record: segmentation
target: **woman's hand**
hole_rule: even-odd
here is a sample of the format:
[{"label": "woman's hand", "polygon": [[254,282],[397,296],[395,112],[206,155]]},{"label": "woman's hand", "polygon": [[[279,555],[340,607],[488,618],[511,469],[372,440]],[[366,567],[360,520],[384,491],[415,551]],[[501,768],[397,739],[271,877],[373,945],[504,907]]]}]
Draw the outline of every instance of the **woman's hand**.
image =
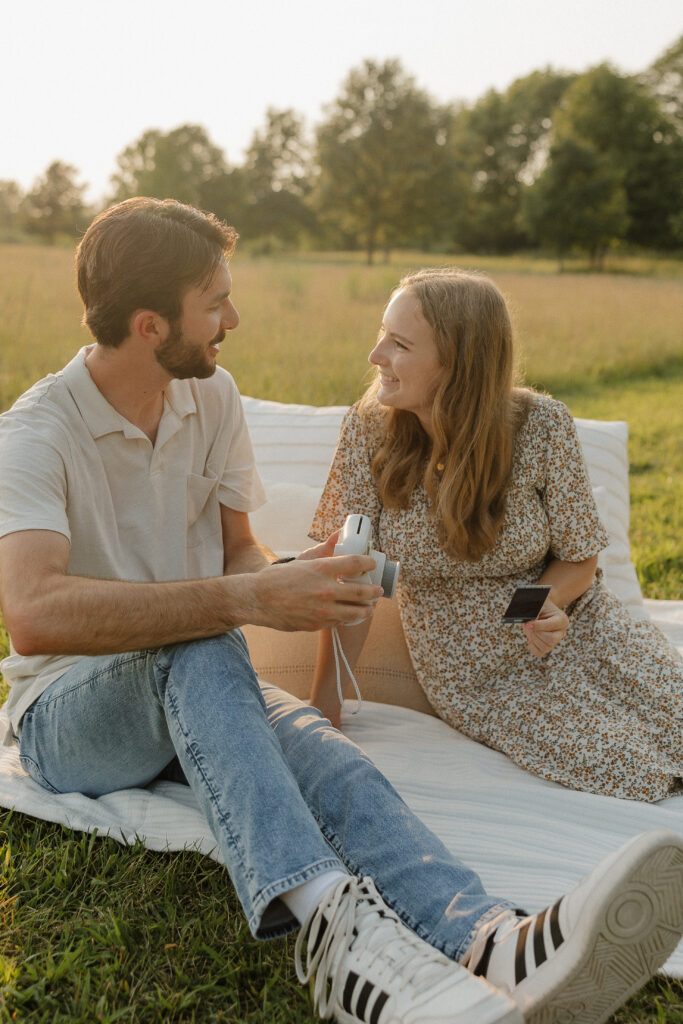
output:
[{"label": "woman's hand", "polygon": [[337,530],[327,538],[327,540],[303,551],[298,556],[298,560],[307,560],[330,557],[334,556],[334,549],[337,543],[341,530]]},{"label": "woman's hand", "polygon": [[523,628],[525,632],[531,653],[535,656],[540,658],[545,656],[559,643],[563,640],[569,625],[569,620],[565,612],[548,598],[536,619],[524,624]]}]

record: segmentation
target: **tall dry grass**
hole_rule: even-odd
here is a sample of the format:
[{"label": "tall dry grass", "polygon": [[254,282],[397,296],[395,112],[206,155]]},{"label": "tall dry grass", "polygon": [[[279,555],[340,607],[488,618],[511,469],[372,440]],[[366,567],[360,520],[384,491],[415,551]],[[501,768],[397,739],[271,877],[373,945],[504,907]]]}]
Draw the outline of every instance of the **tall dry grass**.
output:
[{"label": "tall dry grass", "polygon": [[[366,378],[367,362],[388,296],[402,274],[435,258],[419,256],[397,258],[390,264],[368,268],[355,259],[249,260],[238,254],[233,263],[234,298],[242,317],[241,327],[225,341],[220,361],[234,374],[242,391],[268,398],[317,404],[347,403],[359,396]],[[594,380],[634,375],[683,359],[683,280],[675,277],[567,274],[529,273],[528,261],[498,260],[491,274],[510,301],[528,379],[553,391]],[[81,309],[74,282],[72,253],[62,249],[0,245],[0,408],[6,408],[35,378],[59,369],[90,336],[80,324]],[[490,261],[461,257],[461,266],[489,265]]]}]

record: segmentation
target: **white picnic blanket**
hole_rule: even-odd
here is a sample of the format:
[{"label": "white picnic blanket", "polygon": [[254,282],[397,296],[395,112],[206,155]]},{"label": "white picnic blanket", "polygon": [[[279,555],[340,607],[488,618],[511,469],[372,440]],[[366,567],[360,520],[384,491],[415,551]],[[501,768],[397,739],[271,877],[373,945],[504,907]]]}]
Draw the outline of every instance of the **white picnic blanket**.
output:
[{"label": "white picnic blanket", "polygon": [[[653,828],[667,828],[683,836],[683,794],[652,805],[571,791],[527,774],[502,755],[465,738],[435,718],[394,706],[366,703],[360,715],[346,718],[345,732],[364,748],[409,804],[457,856],[477,870],[490,894],[511,899],[530,911],[539,910],[569,888],[601,858],[635,834]],[[178,850],[189,846],[220,860],[214,839],[187,786],[160,781],[147,788],[118,791],[95,800],[78,794],[52,795],[33,782],[20,766],[16,747],[0,747],[0,805],[79,830],[100,832],[125,843],[139,838],[152,850]],[[683,652],[683,602],[645,602],[651,617]],[[683,942],[665,965],[664,973],[683,979]],[[0,743],[7,719],[0,713]]]}]

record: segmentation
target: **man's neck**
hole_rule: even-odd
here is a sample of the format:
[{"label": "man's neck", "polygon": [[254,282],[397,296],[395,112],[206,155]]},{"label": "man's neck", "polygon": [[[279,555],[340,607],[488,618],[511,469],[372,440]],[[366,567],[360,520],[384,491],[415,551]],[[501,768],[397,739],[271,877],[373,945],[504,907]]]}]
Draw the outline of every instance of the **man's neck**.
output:
[{"label": "man's neck", "polygon": [[108,403],[127,420],[146,434],[154,444],[164,405],[164,392],[171,378],[145,351],[136,351],[135,346],[124,343],[118,348],[108,348],[95,343],[86,354],[85,364],[93,381]]}]

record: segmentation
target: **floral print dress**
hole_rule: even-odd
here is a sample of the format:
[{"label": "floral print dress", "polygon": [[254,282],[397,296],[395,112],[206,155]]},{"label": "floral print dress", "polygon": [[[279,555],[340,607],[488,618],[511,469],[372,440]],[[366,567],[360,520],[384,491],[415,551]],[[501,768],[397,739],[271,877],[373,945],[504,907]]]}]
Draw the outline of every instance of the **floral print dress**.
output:
[{"label": "floral print dress", "polygon": [[598,516],[573,420],[565,405],[546,396],[534,395],[527,420],[518,433],[504,520],[494,549],[474,563],[447,556],[439,545],[428,495],[420,485],[405,509],[383,509],[369,466],[382,434],[380,407],[360,414],[354,405],[343,421],[336,452],[310,533],[319,541],[343,524],[346,514],[363,513],[372,519],[376,547],[402,564],[397,597],[406,639],[418,680],[437,715],[468,736],[502,752],[530,772],[575,789],[646,801],[662,799],[680,786],[683,769],[683,660],[659,630],[647,621],[636,621],[602,582],[600,570],[588,591],[565,609],[571,621],[565,638],[541,660],[530,653],[522,626],[500,621],[516,585],[536,582],[551,558],[577,562],[597,554],[609,541]]}]

